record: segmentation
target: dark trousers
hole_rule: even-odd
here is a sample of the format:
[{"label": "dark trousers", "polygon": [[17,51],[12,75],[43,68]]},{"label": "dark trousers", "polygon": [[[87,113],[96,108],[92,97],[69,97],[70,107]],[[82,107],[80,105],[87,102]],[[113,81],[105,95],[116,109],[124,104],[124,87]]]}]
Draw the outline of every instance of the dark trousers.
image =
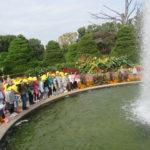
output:
[{"label": "dark trousers", "polygon": [[30,105],[33,104],[34,104],[33,99],[33,94],[29,92],[29,101]]},{"label": "dark trousers", "polygon": [[7,102],[6,105],[6,110],[8,110],[11,115],[14,111],[14,104],[11,104]]},{"label": "dark trousers", "polygon": [[2,108],[0,111],[0,117],[4,119],[5,117],[3,110]]},{"label": "dark trousers", "polygon": [[74,89],[78,88],[77,87],[77,81],[74,81],[73,86]]},{"label": "dark trousers", "polygon": [[27,109],[27,105],[26,107],[27,101],[27,97],[26,96],[22,96],[21,101],[22,99],[22,109],[25,110]]},{"label": "dark trousers", "polygon": [[52,95],[52,91],[51,87],[48,87],[49,90],[48,95],[48,96]]}]

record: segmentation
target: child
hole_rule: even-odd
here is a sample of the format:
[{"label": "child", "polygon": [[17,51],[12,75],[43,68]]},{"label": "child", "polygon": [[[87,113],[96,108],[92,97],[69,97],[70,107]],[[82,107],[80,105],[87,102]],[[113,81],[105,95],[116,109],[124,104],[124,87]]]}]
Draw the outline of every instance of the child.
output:
[{"label": "child", "polygon": [[4,103],[5,97],[3,92],[1,88],[0,91],[0,122],[3,122],[3,120],[5,117],[3,110],[4,108]]}]

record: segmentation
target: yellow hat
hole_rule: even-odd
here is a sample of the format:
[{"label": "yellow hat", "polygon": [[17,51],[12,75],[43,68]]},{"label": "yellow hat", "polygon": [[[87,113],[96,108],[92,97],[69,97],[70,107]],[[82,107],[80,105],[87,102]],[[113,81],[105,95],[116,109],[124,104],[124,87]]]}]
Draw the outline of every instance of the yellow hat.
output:
[{"label": "yellow hat", "polygon": [[16,85],[20,84],[20,81],[14,81],[13,83]]},{"label": "yellow hat", "polygon": [[11,88],[11,90],[15,90],[13,91],[18,92],[18,87],[15,85],[14,84]]},{"label": "yellow hat", "polygon": [[56,74],[52,74],[53,78],[55,75]]},{"label": "yellow hat", "polygon": [[28,83],[28,80],[27,79],[23,79],[23,81],[21,82]]},{"label": "yellow hat", "polygon": [[33,79],[34,78],[30,77],[29,76],[28,81],[33,81]]},{"label": "yellow hat", "polygon": [[6,92],[7,89],[7,85],[9,84],[5,83],[4,85],[4,89]]},{"label": "yellow hat", "polygon": [[11,86],[6,89],[9,91],[13,90],[12,89],[12,86]]},{"label": "yellow hat", "polygon": [[47,78],[47,76],[46,75],[42,75],[41,78],[41,80],[46,80]]},{"label": "yellow hat", "polygon": [[33,77],[33,81],[37,81],[37,77]]}]

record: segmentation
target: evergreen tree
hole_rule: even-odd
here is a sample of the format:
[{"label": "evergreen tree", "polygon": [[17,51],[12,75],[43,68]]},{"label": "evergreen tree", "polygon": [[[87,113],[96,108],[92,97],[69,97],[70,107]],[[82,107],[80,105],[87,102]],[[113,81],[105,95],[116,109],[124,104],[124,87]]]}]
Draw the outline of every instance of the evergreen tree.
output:
[{"label": "evergreen tree", "polygon": [[40,40],[36,39],[32,38],[34,39],[30,39],[28,40],[30,49],[31,49],[33,57],[33,59],[38,60],[42,60],[44,56],[44,45],[42,45]]},{"label": "evergreen tree", "polygon": [[30,68],[28,68],[28,64],[32,58],[32,57],[29,47],[28,41],[25,39],[23,39],[18,37],[11,42],[8,52],[9,51],[7,56],[5,60],[4,59],[5,71],[8,73],[18,73],[26,71],[26,70]]},{"label": "evergreen tree", "polygon": [[95,41],[91,35],[92,34],[86,34],[86,35],[82,37],[78,44],[78,50],[79,58],[81,55],[85,55],[98,56],[99,58],[100,54],[100,53],[98,49],[97,48],[96,42]]},{"label": "evergreen tree", "polygon": [[49,41],[47,45],[46,46],[46,50],[44,60],[44,64],[45,66],[49,65],[48,66],[57,64],[61,63],[65,61],[64,56],[61,49],[60,48],[59,44],[57,43],[59,42],[53,41]]},{"label": "evergreen tree", "polygon": [[68,47],[68,51],[66,55],[66,58],[67,62],[75,62],[77,58],[78,54],[78,43],[74,43],[72,44]]},{"label": "evergreen tree", "polygon": [[8,52],[8,49],[10,45],[11,41],[12,41],[17,37],[13,35],[1,35],[0,38],[0,52]]},{"label": "evergreen tree", "polygon": [[78,39],[82,38],[86,33],[86,28],[84,27],[82,27],[78,29]]},{"label": "evergreen tree", "polygon": [[137,46],[137,42],[134,30],[135,29],[131,26],[127,26],[120,28],[120,29],[117,34],[117,38],[114,49],[113,50],[112,54],[118,56],[126,56],[133,62],[138,62],[139,54],[139,52]]}]

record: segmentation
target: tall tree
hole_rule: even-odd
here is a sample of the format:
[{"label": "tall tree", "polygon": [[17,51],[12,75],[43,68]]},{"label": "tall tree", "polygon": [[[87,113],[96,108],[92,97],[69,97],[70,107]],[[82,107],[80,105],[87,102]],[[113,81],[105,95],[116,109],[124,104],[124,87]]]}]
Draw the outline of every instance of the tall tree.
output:
[{"label": "tall tree", "polygon": [[139,61],[139,49],[137,47],[137,42],[135,32],[133,26],[126,26],[124,27],[123,27],[118,31],[117,38],[114,49],[113,50],[112,54],[118,56],[127,56],[131,61],[135,63]]},{"label": "tall tree", "polygon": [[137,7],[137,3],[135,3],[135,4],[132,9],[132,2],[133,4],[134,0],[124,0],[124,12],[121,13],[116,10],[113,9],[109,7],[104,5],[104,7],[112,13],[114,13],[114,15],[110,15],[104,12],[100,12],[99,14],[91,14],[94,18],[99,19],[110,20],[116,22],[120,22],[123,26],[128,25],[130,19],[132,15],[136,9]]},{"label": "tall tree", "polygon": [[78,36],[77,32],[69,32],[71,33],[66,33],[60,36],[58,40],[59,44],[62,45],[69,45],[76,42],[77,40],[77,36]]},{"label": "tall tree", "polygon": [[18,73],[26,71],[26,70],[30,68],[28,68],[28,64],[32,58],[31,56],[31,52],[29,46],[28,41],[24,39],[17,37],[19,38],[14,39],[11,43],[9,48],[9,52],[5,60],[4,61],[5,69],[4,67],[5,71],[5,72],[10,73]]},{"label": "tall tree", "polygon": [[46,46],[46,50],[44,60],[44,64],[45,66],[49,66],[61,63],[65,61],[64,56],[61,49],[60,48],[59,44],[57,43],[59,42],[53,41],[49,41],[47,45]]},{"label": "tall tree", "polygon": [[74,43],[72,44],[68,47],[68,51],[66,55],[66,58],[67,62],[75,62],[77,60],[78,52],[78,43]]},{"label": "tall tree", "polygon": [[78,29],[78,39],[79,39],[85,35],[86,33],[86,28],[84,27],[82,27]]},{"label": "tall tree", "polygon": [[96,43],[91,34],[87,34],[81,38],[78,44],[78,53],[79,57],[82,55],[89,55],[96,56],[100,56],[100,52],[98,51]]},{"label": "tall tree", "polygon": [[98,48],[102,55],[108,55],[110,54],[112,49],[113,49],[116,38],[116,34],[104,31],[100,31],[102,32],[93,32],[92,34],[96,42]]},{"label": "tall tree", "polygon": [[30,39],[28,40],[29,44],[29,46],[31,50],[33,57],[33,59],[38,60],[42,60],[44,55],[44,45],[42,45],[40,40],[32,38],[33,39]]},{"label": "tall tree", "polygon": [[8,49],[12,40],[13,40],[17,37],[13,35],[1,35],[0,38],[0,52],[8,52]]}]

